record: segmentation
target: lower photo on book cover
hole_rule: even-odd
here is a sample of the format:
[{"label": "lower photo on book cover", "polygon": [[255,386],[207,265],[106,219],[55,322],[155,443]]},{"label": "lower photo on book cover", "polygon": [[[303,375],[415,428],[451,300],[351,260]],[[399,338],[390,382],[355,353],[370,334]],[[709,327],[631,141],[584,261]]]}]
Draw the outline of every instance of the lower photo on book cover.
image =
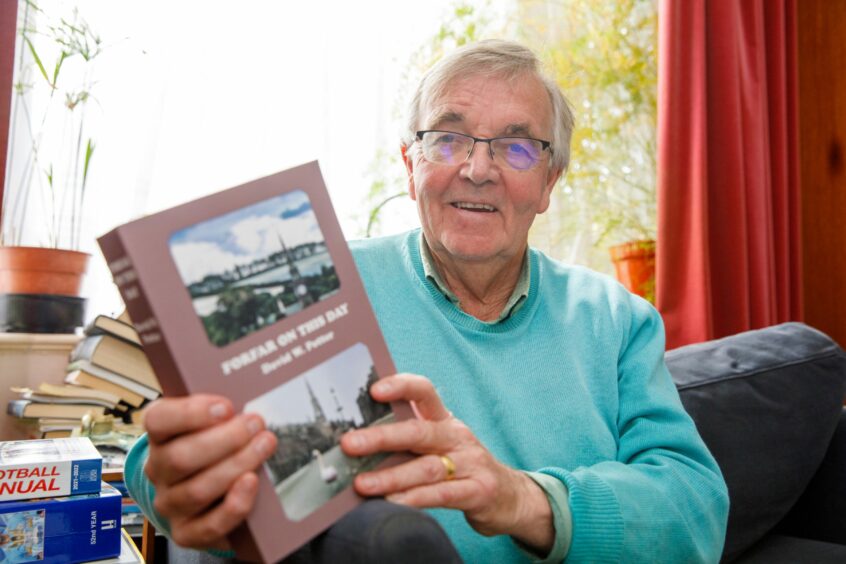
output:
[{"label": "lower photo on book cover", "polygon": [[44,557],[45,509],[22,511],[0,515],[0,562],[6,562],[13,563],[22,562],[41,561]]},{"label": "lower photo on book cover", "polygon": [[338,292],[339,282],[332,259],[307,194],[300,189],[244,207],[177,231],[169,239],[170,250],[180,276],[187,289],[195,311],[202,322],[210,342],[221,347],[307,308]]},{"label": "lower photo on book cover", "polygon": [[351,430],[393,421],[393,414],[389,405],[373,401],[368,390],[378,378],[368,349],[360,342],[293,379],[246,404],[243,411],[261,414],[269,428],[278,438],[277,452],[266,462],[265,467],[286,515],[293,521],[302,520],[349,486],[358,473],[373,468],[387,456],[349,457],[342,452],[339,442],[342,435]]}]

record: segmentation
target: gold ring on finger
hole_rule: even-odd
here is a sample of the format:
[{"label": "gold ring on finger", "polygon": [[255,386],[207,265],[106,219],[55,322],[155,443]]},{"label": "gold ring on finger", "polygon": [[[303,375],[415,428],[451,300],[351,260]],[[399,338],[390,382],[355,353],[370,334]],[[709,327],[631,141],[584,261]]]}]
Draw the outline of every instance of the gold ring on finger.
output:
[{"label": "gold ring on finger", "polygon": [[449,456],[445,455],[440,455],[440,459],[444,467],[446,474],[444,480],[449,481],[455,478],[456,468],[455,464]]}]

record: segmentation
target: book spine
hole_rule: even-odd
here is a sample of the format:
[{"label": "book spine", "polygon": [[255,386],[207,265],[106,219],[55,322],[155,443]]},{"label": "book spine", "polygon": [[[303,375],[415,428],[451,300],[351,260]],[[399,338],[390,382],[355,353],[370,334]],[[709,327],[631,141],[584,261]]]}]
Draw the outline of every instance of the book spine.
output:
[{"label": "book spine", "polygon": [[101,484],[102,474],[102,459],[88,459],[84,460],[79,460],[74,462],[72,471],[71,494],[74,495],[99,492]]},{"label": "book spine", "polygon": [[20,540],[14,548],[15,552],[12,556],[11,562],[36,560],[51,562],[77,563],[114,557],[120,553],[121,497],[110,488],[97,494],[38,500],[0,503],[0,517],[5,525],[5,532],[20,531]]},{"label": "book spine", "polygon": [[45,463],[5,464],[0,468],[0,501],[7,501],[95,493],[99,492],[102,463],[101,459],[86,459],[84,460],[68,460]]},{"label": "book spine", "polygon": [[70,355],[69,362],[72,363],[80,359],[90,360],[94,353],[102,338],[102,336],[98,336],[94,337],[83,339],[75,346]]},{"label": "book spine", "polygon": [[17,399],[9,401],[7,408],[7,414],[19,418],[24,418],[24,411],[27,405],[29,405],[30,401],[21,399]]},{"label": "book spine", "polygon": [[99,238],[98,242],[134,326],[140,337],[143,349],[166,395],[174,396],[187,395],[187,390],[170,350],[161,335],[158,322],[154,314],[130,257],[126,251],[118,228]]}]

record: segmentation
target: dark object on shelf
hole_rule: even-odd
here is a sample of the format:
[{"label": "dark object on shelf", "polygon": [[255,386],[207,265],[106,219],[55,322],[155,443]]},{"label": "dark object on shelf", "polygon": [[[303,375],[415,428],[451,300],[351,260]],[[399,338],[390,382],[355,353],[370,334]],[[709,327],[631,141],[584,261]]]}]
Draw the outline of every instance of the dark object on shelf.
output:
[{"label": "dark object on shelf", "polygon": [[85,298],[71,296],[47,294],[26,294],[6,293],[0,295],[0,332],[25,333],[46,333],[61,334],[74,333],[77,328],[83,326],[86,302]]}]

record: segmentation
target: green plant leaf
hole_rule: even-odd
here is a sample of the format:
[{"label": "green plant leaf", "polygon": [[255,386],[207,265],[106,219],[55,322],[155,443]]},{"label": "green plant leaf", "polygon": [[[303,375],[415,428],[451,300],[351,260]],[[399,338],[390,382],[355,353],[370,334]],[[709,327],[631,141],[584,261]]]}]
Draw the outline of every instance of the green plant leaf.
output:
[{"label": "green plant leaf", "polygon": [[90,162],[95,148],[95,146],[93,141],[90,137],[87,142],[83,171],[82,188],[84,197],[84,190],[86,185]]},{"label": "green plant leaf", "polygon": [[45,68],[41,61],[40,57],[36,51],[34,45],[28,37],[24,36],[24,40],[28,47],[36,63],[36,64],[45,80],[52,88],[56,87],[51,83]]},{"label": "green plant leaf", "polygon": [[56,63],[53,74],[53,78],[51,84],[51,85],[55,90],[59,73],[59,72],[64,61],[67,57],[68,53],[63,50],[61,53],[60,57]]}]

